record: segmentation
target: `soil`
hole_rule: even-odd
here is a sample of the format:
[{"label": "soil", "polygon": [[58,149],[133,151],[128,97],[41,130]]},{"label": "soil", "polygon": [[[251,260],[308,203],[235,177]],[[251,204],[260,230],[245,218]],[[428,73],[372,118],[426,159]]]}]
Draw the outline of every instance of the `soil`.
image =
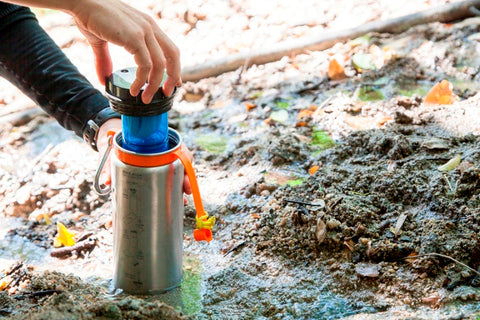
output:
[{"label": "soil", "polygon": [[[212,243],[198,243],[193,240],[194,208],[190,198],[185,208],[184,279],[181,287],[161,296],[133,296],[112,288],[112,210],[110,198],[97,196],[91,187],[98,156],[79,140],[37,109],[8,83],[2,81],[0,128],[0,207],[4,215],[0,233],[0,317],[7,319],[464,319],[480,319],[480,108],[480,71],[480,18],[472,18],[450,24],[435,23],[417,26],[400,34],[371,34],[336,45],[324,51],[290,57],[262,66],[255,66],[193,83],[185,83],[179,90],[174,109],[169,114],[170,126],[180,131],[185,142],[194,154],[196,171],[206,210],[217,219]],[[300,5],[279,5],[272,11],[250,1],[225,3],[205,1],[177,1],[168,8],[146,2],[145,10],[157,17],[167,34],[178,35],[184,61],[190,64],[248,48],[383,18],[393,17],[447,2],[404,1],[400,9],[396,4],[361,1],[308,1]],[[38,11],[41,23],[96,86],[90,52],[68,17],[56,12]],[[453,105],[424,104],[428,90],[445,78],[453,85]],[[76,233],[77,250],[53,249],[57,221]],[[329,61],[335,56],[344,58],[346,78],[332,81],[327,75]],[[367,52],[377,65],[370,70],[354,68],[353,56]],[[111,49],[119,64],[130,62],[117,47]],[[448,171],[438,170],[458,155],[461,160]],[[294,9],[304,13],[294,20],[289,14]],[[224,35],[234,32],[246,36],[230,39]],[[227,30],[220,34],[216,32],[223,24]]]}]

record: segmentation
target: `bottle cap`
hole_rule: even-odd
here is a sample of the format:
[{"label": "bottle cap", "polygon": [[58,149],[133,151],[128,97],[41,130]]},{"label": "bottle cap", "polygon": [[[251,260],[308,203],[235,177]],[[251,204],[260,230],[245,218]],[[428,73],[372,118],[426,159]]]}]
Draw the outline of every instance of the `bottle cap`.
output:
[{"label": "bottle cap", "polygon": [[[143,88],[137,96],[132,96],[130,93],[130,87],[135,79],[137,67],[131,67],[122,69],[116,71],[106,79],[105,89],[107,98],[110,100],[112,109],[122,115],[141,117],[158,115],[167,112],[171,109],[173,103],[173,99],[176,92],[176,87],[170,97],[165,96],[161,87],[158,90],[153,97],[151,103],[147,104],[144,104],[141,99]],[[164,81],[166,78],[166,73],[164,76]]]}]

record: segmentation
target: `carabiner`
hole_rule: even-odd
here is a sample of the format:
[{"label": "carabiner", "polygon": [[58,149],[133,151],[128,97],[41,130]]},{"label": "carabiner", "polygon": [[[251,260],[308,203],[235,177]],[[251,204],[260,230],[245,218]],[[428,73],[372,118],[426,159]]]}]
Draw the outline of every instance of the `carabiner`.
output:
[{"label": "carabiner", "polygon": [[111,186],[107,185],[106,185],[105,189],[100,186],[100,178],[101,174],[112,148],[113,135],[109,132],[108,139],[108,144],[104,154],[103,155],[98,168],[97,169],[94,180],[94,189],[97,194],[101,196],[107,195],[109,194],[111,190]]}]

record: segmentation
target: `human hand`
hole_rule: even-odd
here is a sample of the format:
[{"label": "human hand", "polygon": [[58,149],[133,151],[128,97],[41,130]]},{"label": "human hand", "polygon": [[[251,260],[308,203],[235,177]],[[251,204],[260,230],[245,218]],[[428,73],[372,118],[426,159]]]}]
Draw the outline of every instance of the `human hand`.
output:
[{"label": "human hand", "polygon": [[166,68],[167,78],[163,86],[164,95],[170,96],[173,92],[175,87],[181,85],[181,77],[180,54],[178,48],[160,28],[150,16],[118,0],[105,0],[99,1],[91,0],[77,1],[75,6],[68,11],[73,17],[78,27],[87,39],[91,46],[94,54],[97,74],[101,83],[105,84],[105,78],[109,76],[113,70],[111,58],[108,47],[108,42],[121,46],[133,55],[137,67],[136,78],[130,88],[130,92],[133,96],[137,96],[144,85],[147,84],[142,94],[142,101],[147,104],[151,102],[153,96],[157,91],[162,81]]}]

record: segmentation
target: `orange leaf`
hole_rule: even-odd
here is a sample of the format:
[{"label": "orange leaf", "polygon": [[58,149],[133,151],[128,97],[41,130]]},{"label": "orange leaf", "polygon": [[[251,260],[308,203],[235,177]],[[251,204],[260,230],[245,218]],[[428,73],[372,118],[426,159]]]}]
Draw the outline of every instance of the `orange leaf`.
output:
[{"label": "orange leaf", "polygon": [[297,118],[300,119],[312,116],[313,115],[313,111],[312,111],[308,109],[302,109],[298,114]]},{"label": "orange leaf", "polygon": [[345,78],[346,76],[344,71],[344,67],[335,59],[332,59],[329,64],[328,71],[328,77],[332,80],[340,80]]},{"label": "orange leaf", "polygon": [[254,213],[252,214],[251,214],[253,218],[258,219],[260,218],[260,215]]},{"label": "orange leaf", "polygon": [[443,80],[440,82],[433,86],[433,87],[427,95],[423,103],[432,104],[449,105],[453,103],[453,96],[452,85],[447,80]]},{"label": "orange leaf", "polygon": [[296,127],[303,127],[307,126],[307,123],[303,121],[300,121],[296,123]]},{"label": "orange leaf", "polygon": [[389,116],[387,116],[383,118],[378,121],[377,122],[379,126],[383,126],[386,123],[393,120],[393,118]]},{"label": "orange leaf", "polygon": [[245,102],[245,104],[248,112],[249,111],[253,109],[256,108],[256,105],[248,102]]},{"label": "orange leaf", "polygon": [[319,167],[318,165],[314,165],[316,166],[312,166],[308,171],[309,174],[312,175],[317,171],[318,171]]}]

